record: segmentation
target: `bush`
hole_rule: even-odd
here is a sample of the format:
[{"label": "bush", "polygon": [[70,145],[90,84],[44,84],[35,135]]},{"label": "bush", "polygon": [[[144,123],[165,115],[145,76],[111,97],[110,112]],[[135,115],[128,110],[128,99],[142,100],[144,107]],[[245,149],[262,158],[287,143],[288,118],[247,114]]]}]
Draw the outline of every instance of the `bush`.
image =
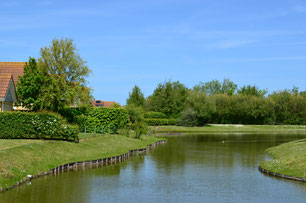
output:
[{"label": "bush", "polygon": [[151,118],[149,119],[145,119],[145,123],[150,126],[154,126],[169,125],[176,125],[176,119],[157,119]]},{"label": "bush", "polygon": [[198,121],[197,119],[197,115],[195,111],[193,109],[189,108],[185,110],[184,110],[181,115],[179,119],[178,120],[178,125],[185,126],[189,126],[191,127],[196,125]]},{"label": "bush", "polygon": [[115,133],[118,129],[127,127],[129,123],[129,117],[128,113],[126,109],[118,108],[66,108],[61,111],[62,116],[66,118],[69,121],[80,126],[81,130],[84,131],[86,126],[86,132],[93,132],[96,130],[97,133],[101,133],[103,129],[103,133]]},{"label": "bush", "polygon": [[163,119],[168,117],[163,113],[161,112],[148,111],[149,112],[145,112],[144,117],[148,119]]},{"label": "bush", "polygon": [[77,126],[67,124],[63,118],[56,114],[43,112],[44,113],[35,113],[13,112],[2,112],[0,115],[0,138],[5,139],[44,139],[65,140],[78,141],[79,127]]}]

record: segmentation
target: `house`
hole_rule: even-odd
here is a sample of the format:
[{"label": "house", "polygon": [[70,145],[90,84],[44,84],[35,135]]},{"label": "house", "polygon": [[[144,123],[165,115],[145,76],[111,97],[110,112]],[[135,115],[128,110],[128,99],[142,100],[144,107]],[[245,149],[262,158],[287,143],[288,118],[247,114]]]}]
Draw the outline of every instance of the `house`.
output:
[{"label": "house", "polygon": [[23,76],[23,73],[25,62],[0,62],[0,75],[9,74],[9,75],[13,75],[13,79],[15,84],[17,84],[19,81],[19,76]]},{"label": "house", "polygon": [[7,111],[12,111],[13,109],[13,104],[18,101],[17,100],[16,90],[14,82],[13,75],[7,74],[0,74],[0,112]]},{"label": "house", "polygon": [[111,107],[116,103],[113,101],[108,101],[96,100],[92,100],[92,105],[96,107],[107,107],[107,108]]},{"label": "house", "polygon": [[[0,97],[0,112],[3,111],[10,111],[13,109],[13,105],[12,102],[15,103],[17,98],[16,93],[16,86],[15,86],[19,81],[19,76],[23,76],[23,73],[25,62],[0,62],[0,75],[1,81],[0,86],[1,84]],[[24,108],[14,106],[14,111],[15,110],[24,110]],[[13,95],[3,95],[7,93],[12,93],[11,89],[15,89]],[[8,77],[11,78],[12,76],[12,82],[7,82],[9,81]],[[14,88],[11,87],[11,84],[13,84]],[[10,87],[6,86],[10,83]],[[11,98],[8,97],[12,96],[11,97]]]}]

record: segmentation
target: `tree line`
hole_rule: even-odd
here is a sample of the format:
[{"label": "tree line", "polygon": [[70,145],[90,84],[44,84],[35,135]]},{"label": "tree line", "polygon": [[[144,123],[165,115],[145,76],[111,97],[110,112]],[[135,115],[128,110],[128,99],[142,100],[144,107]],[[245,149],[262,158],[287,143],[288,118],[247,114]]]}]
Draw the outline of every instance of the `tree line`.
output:
[{"label": "tree line", "polygon": [[127,106],[135,106],[144,110],[164,113],[169,118],[173,118],[177,119],[177,124],[187,126],[200,126],[208,123],[231,124],[306,124],[306,91],[299,91],[297,87],[272,92],[270,95],[266,89],[260,89],[254,85],[248,85],[240,87],[232,81],[227,78],[222,81],[215,80],[208,82],[201,82],[190,89],[178,81],[168,81],[158,84],[152,95],[145,98],[143,93],[138,86],[134,87],[127,100]]}]

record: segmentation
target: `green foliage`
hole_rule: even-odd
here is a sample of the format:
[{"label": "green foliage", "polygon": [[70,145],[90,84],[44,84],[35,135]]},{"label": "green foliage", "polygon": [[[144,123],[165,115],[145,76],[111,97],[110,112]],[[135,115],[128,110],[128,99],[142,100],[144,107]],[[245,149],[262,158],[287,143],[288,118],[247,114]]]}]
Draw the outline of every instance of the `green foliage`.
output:
[{"label": "green foliage", "polygon": [[261,90],[254,85],[255,86],[248,85],[246,86],[244,86],[237,91],[239,95],[240,94],[244,95],[255,96],[262,97],[266,95],[268,91],[266,90]]},{"label": "green foliage", "polygon": [[84,131],[86,126],[86,132],[93,132],[96,130],[97,133],[101,133],[103,128],[103,133],[115,133],[118,129],[127,127],[129,123],[129,115],[127,109],[117,108],[87,108],[65,108],[60,112],[62,116],[66,118],[68,121],[79,125],[82,131]]},{"label": "green foliage", "polygon": [[237,84],[236,84],[230,80],[228,79],[224,79],[221,90],[222,93],[229,95],[233,95],[237,89]]},{"label": "green foliage", "polygon": [[40,109],[41,109],[40,95],[42,94],[42,87],[45,81],[46,76],[39,70],[35,59],[30,57],[28,62],[25,64],[24,69],[24,75],[19,77],[20,81],[17,85],[18,105],[20,105],[30,110],[32,110],[36,111]]},{"label": "green foliage", "polygon": [[188,88],[184,85],[179,82],[173,82],[169,81],[164,83],[160,83],[154,91],[152,95],[148,97],[147,102],[147,109],[150,111],[155,111],[164,113],[167,117],[171,117],[175,118],[179,116],[180,112],[185,108],[185,104],[188,94]]},{"label": "green foliage", "polygon": [[164,119],[168,117],[164,114],[165,113],[150,111],[146,112],[145,111],[144,117],[147,119],[151,119],[149,118],[154,119]]},{"label": "green foliage", "polygon": [[185,126],[189,126],[191,127],[197,125],[198,121],[197,119],[197,115],[195,111],[193,109],[189,108],[188,108],[182,112],[180,118],[178,120],[178,125]]},{"label": "green foliage", "polygon": [[197,92],[200,92],[208,94],[206,95],[220,94],[221,92],[222,85],[221,84],[218,80],[212,80],[212,81],[204,83],[202,82],[201,81],[198,85],[194,86],[193,90]]},{"label": "green foliage", "polygon": [[212,117],[212,123],[233,124],[275,124],[274,111],[274,102],[271,100],[265,98],[253,96],[239,95],[234,95],[230,96],[226,95],[215,95],[213,98],[215,102],[216,109],[216,113]]},{"label": "green foliage", "polygon": [[50,113],[33,113],[11,112],[2,112],[0,115],[0,138],[5,139],[41,139],[71,140],[78,141],[78,136],[79,130],[78,126],[70,125],[65,122],[61,117],[56,114]]},{"label": "green foliage", "polygon": [[42,87],[43,89],[40,98],[42,105],[41,105],[43,109],[49,109],[55,111],[57,111],[65,106],[73,104],[88,104],[91,98],[89,89],[85,87],[86,80],[84,79],[89,75],[90,71],[86,64],[77,52],[75,45],[71,39],[54,39],[49,47],[45,47],[41,49],[41,56],[38,60],[39,62],[38,64],[42,74],[49,77],[45,81]]},{"label": "green foliage", "polygon": [[224,79],[223,83],[219,82],[218,80],[214,80],[205,83],[201,82],[193,88],[194,91],[199,92],[206,93],[207,95],[211,95],[223,93],[224,94],[233,95],[237,89],[237,84],[236,84],[228,79]]},{"label": "green foliage", "polygon": [[188,118],[188,115],[192,116],[191,111],[192,110],[196,116],[196,123],[192,124],[193,125],[202,125],[206,124],[210,121],[213,114],[215,113],[216,109],[214,101],[208,97],[205,93],[196,91],[190,91],[186,103],[187,109],[188,111],[182,113],[180,120],[182,122],[178,122],[186,126],[182,120],[184,118]]},{"label": "green foliage", "polygon": [[143,108],[138,106],[133,105],[129,105],[128,104],[127,109],[131,123],[130,125],[130,129],[135,131],[135,136],[136,138],[140,138],[140,136],[147,133],[148,132],[148,128],[146,123],[145,122],[144,116],[144,112]]},{"label": "green foliage", "polygon": [[295,91],[283,90],[285,91],[275,92],[268,97],[273,100],[275,104],[274,108],[275,112],[276,122],[278,124],[301,124],[305,125],[306,123],[306,95],[299,94]]},{"label": "green foliage", "polygon": [[173,119],[157,118],[147,118],[144,120],[147,125],[152,126],[157,126],[172,125],[176,125],[177,123],[176,119],[171,118]]},{"label": "green foliage", "polygon": [[139,107],[144,107],[145,101],[144,95],[141,90],[136,84],[132,91],[132,93],[129,93],[129,98],[127,100],[127,105],[130,106],[128,105],[133,105]]}]

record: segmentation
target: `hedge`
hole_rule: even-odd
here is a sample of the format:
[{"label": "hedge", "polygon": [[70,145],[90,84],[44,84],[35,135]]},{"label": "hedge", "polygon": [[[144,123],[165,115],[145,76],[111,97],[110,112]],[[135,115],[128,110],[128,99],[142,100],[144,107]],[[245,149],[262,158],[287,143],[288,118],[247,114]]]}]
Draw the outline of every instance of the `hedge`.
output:
[{"label": "hedge", "polygon": [[150,118],[152,119],[145,119],[145,123],[150,126],[154,126],[167,125],[176,125],[176,119],[156,119]]},{"label": "hedge", "polygon": [[164,119],[168,117],[163,113],[161,112],[148,111],[149,112],[145,112],[144,117],[148,119]]},{"label": "hedge", "polygon": [[115,133],[118,129],[127,127],[130,122],[128,113],[126,109],[118,108],[94,108],[88,107],[90,108],[66,108],[61,111],[62,116],[66,118],[69,121],[80,126],[82,132],[84,132],[86,126],[86,132],[92,132],[96,131],[97,133],[101,133],[103,129],[103,133]]},{"label": "hedge", "polygon": [[65,120],[60,116],[56,114],[44,112],[40,113],[14,112],[0,112],[0,138],[5,139],[44,139],[63,140],[78,141],[79,127],[74,125],[67,124]]}]

